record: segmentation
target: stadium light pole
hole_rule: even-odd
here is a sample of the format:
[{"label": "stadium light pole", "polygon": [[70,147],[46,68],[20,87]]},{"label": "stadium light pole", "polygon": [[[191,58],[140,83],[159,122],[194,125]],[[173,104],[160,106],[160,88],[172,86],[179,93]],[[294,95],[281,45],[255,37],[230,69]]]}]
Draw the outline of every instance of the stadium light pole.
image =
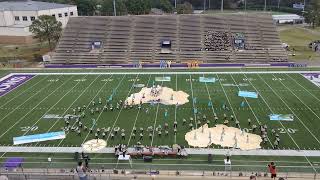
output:
[{"label": "stadium light pole", "polygon": [[221,0],[221,11],[223,11],[224,1],[225,0]]},{"label": "stadium light pole", "polygon": [[116,4],[115,0],[113,0],[113,6],[114,12],[114,16],[116,16]]}]

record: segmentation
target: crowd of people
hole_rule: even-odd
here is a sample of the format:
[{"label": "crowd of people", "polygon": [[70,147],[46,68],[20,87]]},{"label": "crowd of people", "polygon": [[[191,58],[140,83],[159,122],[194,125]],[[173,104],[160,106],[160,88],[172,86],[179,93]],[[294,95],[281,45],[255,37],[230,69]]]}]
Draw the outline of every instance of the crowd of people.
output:
[{"label": "crowd of people", "polygon": [[205,44],[205,50],[210,51],[215,51],[228,50],[231,46],[230,37],[227,32],[208,31],[207,31],[205,35],[204,46]]}]

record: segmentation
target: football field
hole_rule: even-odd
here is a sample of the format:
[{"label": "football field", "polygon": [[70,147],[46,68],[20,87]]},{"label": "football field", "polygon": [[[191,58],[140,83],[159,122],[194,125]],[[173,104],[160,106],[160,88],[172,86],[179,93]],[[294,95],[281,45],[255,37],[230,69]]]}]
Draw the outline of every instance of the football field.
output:
[{"label": "football field", "polygon": [[[108,148],[121,143],[130,146],[136,145],[138,141],[144,145],[149,146],[170,145],[177,144],[190,147],[184,138],[185,134],[190,131],[190,123],[195,129],[206,123],[211,127],[224,123],[224,113],[229,120],[233,114],[234,120],[229,122],[229,126],[236,126],[235,121],[239,121],[241,130],[252,133],[260,134],[259,130],[252,132],[252,125],[268,125],[267,142],[260,144],[263,149],[274,149],[275,134],[279,134],[280,138],[279,149],[314,150],[320,150],[320,133],[318,124],[320,120],[320,88],[316,85],[317,73],[314,78],[299,72],[178,72],[128,72],[124,71],[116,73],[95,72],[91,73],[15,73],[21,75],[33,75],[30,79],[6,94],[0,97],[0,122],[1,126],[0,137],[0,146],[12,146],[14,137],[53,132],[65,130],[65,117],[74,113],[78,115],[84,112],[85,116],[81,121],[85,127],[93,128],[93,132],[81,130],[81,135],[71,130],[65,131],[66,137],[63,139],[17,145],[18,146],[49,147],[62,147],[79,146],[88,140],[95,139],[95,133],[97,129],[109,129],[104,137],[98,137],[106,140]],[[123,101],[132,94],[140,91],[142,87],[150,87],[154,84],[170,88],[176,91],[183,91],[189,95],[189,102],[181,106],[156,104],[142,104],[141,109],[136,106],[130,108],[116,107],[117,102]],[[239,91],[257,92],[259,98],[241,97],[237,96]],[[270,120],[269,114],[289,115],[292,120]],[[169,134],[159,136],[156,128],[160,126],[163,128],[165,123],[169,125],[168,130]],[[111,95],[113,99],[108,103],[113,105],[113,110],[102,111],[102,109]],[[201,77],[215,80],[212,82],[200,82]],[[70,125],[76,127],[77,123],[75,119],[70,118]],[[144,129],[142,139],[138,136],[140,128]],[[177,121],[177,133],[174,135],[174,121]],[[77,108],[86,106],[86,110],[78,112]],[[133,127],[137,128],[137,137],[133,137],[134,131]],[[112,137],[114,129],[118,129],[119,133]],[[214,122],[214,113],[216,113],[218,120]],[[217,149],[222,147],[216,145],[210,147]],[[120,137],[121,131],[125,134],[124,138]],[[199,112],[194,114],[194,108]],[[207,120],[202,120],[205,114]],[[247,122],[251,118],[251,125]],[[185,118],[187,123],[182,123]],[[92,114],[91,109],[95,110]],[[276,132],[272,133],[273,128]]]}]

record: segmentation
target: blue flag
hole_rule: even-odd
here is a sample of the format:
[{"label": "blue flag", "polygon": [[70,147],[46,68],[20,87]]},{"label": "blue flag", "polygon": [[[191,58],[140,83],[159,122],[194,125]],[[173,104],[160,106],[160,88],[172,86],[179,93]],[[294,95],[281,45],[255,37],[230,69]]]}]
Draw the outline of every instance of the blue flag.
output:
[{"label": "blue flag", "polygon": [[193,103],[197,103],[197,98],[195,96],[193,99]]},{"label": "blue flag", "polygon": [[199,113],[198,112],[197,108],[195,108],[193,109],[194,113],[195,114]]},{"label": "blue flag", "polygon": [[242,107],[246,106],[245,105],[245,102],[243,100],[240,105]]}]

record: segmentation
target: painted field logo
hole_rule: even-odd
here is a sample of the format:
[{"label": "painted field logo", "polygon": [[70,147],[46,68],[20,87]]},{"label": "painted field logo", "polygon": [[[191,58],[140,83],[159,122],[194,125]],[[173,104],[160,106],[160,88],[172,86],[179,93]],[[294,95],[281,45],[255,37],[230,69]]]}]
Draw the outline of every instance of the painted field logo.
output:
[{"label": "painted field logo", "polygon": [[24,83],[33,77],[33,75],[8,75],[10,76],[6,77],[0,81],[0,96],[3,96],[11,91]]}]

